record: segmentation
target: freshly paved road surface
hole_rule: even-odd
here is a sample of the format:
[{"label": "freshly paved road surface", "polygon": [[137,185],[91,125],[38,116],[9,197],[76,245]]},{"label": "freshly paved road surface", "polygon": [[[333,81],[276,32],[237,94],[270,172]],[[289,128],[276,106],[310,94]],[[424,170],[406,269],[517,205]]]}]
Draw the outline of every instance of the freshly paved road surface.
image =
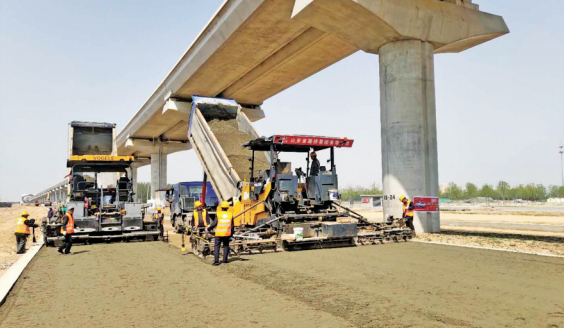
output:
[{"label": "freshly paved road surface", "polygon": [[77,255],[61,256],[52,248],[44,249],[35,259],[0,310],[0,327],[248,327],[564,327],[564,259],[512,253],[417,243],[406,243],[298,252],[288,252],[246,256],[247,261],[234,261],[230,264],[213,267],[191,255],[183,255],[175,246],[159,242],[132,242],[74,247]]}]

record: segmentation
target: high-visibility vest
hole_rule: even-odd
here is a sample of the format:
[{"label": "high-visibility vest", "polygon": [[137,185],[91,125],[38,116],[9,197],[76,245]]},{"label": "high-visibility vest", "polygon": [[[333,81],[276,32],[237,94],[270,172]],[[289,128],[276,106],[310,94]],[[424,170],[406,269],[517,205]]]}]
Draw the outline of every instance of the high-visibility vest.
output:
[{"label": "high-visibility vest", "polygon": [[[67,234],[71,234],[74,233],[74,220],[73,216],[69,213],[66,213],[65,216],[68,217],[68,221],[66,225],[66,230]],[[61,229],[61,233],[65,232],[64,231],[62,226]],[[64,216],[63,219],[64,221]]]},{"label": "high-visibility vest", "polygon": [[413,218],[414,214],[414,210],[412,209],[408,209],[410,206],[412,202],[411,200],[408,200],[406,204],[403,205],[404,216],[408,218]]},{"label": "high-visibility vest", "polygon": [[158,221],[162,224],[164,219],[164,215],[161,213],[157,213],[159,212],[155,213],[154,214],[154,219]]},{"label": "high-visibility vest", "polygon": [[[197,229],[200,225],[200,219],[202,222],[203,226],[207,227],[208,225],[208,220],[207,211],[206,209],[200,210],[202,211],[196,210],[194,212],[194,224]],[[201,218],[200,215],[200,211],[201,213]]]},{"label": "high-visibility vest", "polygon": [[233,217],[231,212],[225,211],[219,211],[221,212],[217,212],[217,221],[218,219],[217,225],[215,229],[215,236],[220,237],[227,237],[231,236],[232,232],[231,230],[232,222]]},{"label": "high-visibility vest", "polygon": [[17,221],[15,231],[15,233],[25,234],[29,235],[30,233],[30,228],[24,223],[26,219],[26,218],[21,217],[17,219]]}]

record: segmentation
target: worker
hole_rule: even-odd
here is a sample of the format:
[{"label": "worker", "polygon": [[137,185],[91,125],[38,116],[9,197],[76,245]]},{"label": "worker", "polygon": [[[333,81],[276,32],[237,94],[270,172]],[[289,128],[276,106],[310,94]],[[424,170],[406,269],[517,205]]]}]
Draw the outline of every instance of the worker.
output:
[{"label": "worker", "polygon": [[49,224],[49,220],[47,217],[43,217],[41,227],[41,231],[43,235],[43,240],[44,244],[47,244],[47,225]]},{"label": "worker", "polygon": [[34,220],[28,220],[29,215],[26,211],[21,212],[21,217],[17,219],[16,225],[15,232],[17,247],[17,254],[24,254],[26,250],[25,248],[27,240],[30,234],[30,227],[37,227],[34,222]]},{"label": "worker", "polygon": [[401,195],[398,199],[402,202],[403,212],[402,218],[406,220],[406,225],[411,229],[413,234],[415,235],[415,229],[413,223],[414,213],[414,209],[415,207],[412,201],[408,199],[405,195]]},{"label": "worker", "polygon": [[318,159],[317,160],[317,155],[315,151],[313,151],[310,155],[312,161],[310,171],[310,176],[317,176],[319,175],[320,167],[320,163]]},{"label": "worker", "polygon": [[74,207],[69,207],[66,214],[63,217],[61,229],[61,233],[62,233],[64,237],[64,241],[61,245],[58,250],[59,253],[67,255],[72,254],[70,251],[73,243],[72,236],[74,234],[76,226],[73,215],[74,211]]},{"label": "worker", "polygon": [[157,211],[158,212],[154,213],[154,219],[158,222],[159,232],[161,238],[164,242],[164,214],[162,213],[162,209],[161,207],[157,207]]},{"label": "worker", "polygon": [[206,229],[207,233],[208,232],[215,228],[214,251],[214,260],[213,265],[216,266],[220,265],[219,258],[219,252],[221,244],[223,244],[223,263],[228,263],[229,250],[229,246],[230,238],[234,229],[233,224],[233,216],[231,211],[229,211],[229,204],[227,201],[223,201],[220,205],[219,209],[216,213],[216,218]]},{"label": "worker", "polygon": [[197,228],[204,228],[208,227],[209,223],[209,219],[207,211],[204,207],[202,203],[203,202],[197,201],[195,202],[194,221],[194,227]]},{"label": "worker", "polygon": [[88,212],[89,208],[89,201],[88,197],[85,197],[84,200],[84,214],[83,214],[86,218],[89,214]]},{"label": "worker", "polygon": [[54,215],[53,207],[52,206],[50,207],[49,208],[47,216],[48,220],[50,221],[51,219]]}]

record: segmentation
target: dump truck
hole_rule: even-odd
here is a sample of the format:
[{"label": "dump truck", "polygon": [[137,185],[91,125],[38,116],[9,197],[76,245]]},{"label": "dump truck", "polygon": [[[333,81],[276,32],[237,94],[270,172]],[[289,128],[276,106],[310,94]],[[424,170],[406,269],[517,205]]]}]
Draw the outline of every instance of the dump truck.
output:
[{"label": "dump truck", "polygon": [[[72,238],[88,242],[92,239],[101,239],[108,240],[117,239],[127,240],[141,238],[147,240],[156,240],[158,236],[157,222],[144,222],[142,215],[142,204],[134,201],[133,179],[135,179],[131,166],[135,161],[134,156],[118,156],[115,135],[115,124],[111,123],[85,122],[74,121],[69,124],[68,137],[68,157],[67,161],[68,175],[66,202],[62,205],[67,208],[74,207],[74,219],[77,227]],[[49,224],[47,244],[51,245],[62,238],[59,233],[60,224]]]},{"label": "dump truck", "polygon": [[[188,137],[202,164],[205,172],[220,200],[227,200],[233,213],[235,227],[233,247],[236,252],[247,252],[282,249],[289,250],[349,246],[388,241],[410,240],[412,232],[401,219],[393,219],[380,223],[372,223],[360,215],[339,204],[339,193],[335,149],[352,147],[354,140],[346,138],[303,135],[275,135],[268,137],[261,137],[236,101],[228,99],[193,96],[188,131]],[[212,249],[211,236],[200,227],[191,230],[190,241],[194,253],[203,256],[209,255]],[[309,175],[309,158],[312,151],[329,153],[327,164],[320,167],[319,174]],[[305,170],[301,167],[292,170],[291,163],[283,161],[284,153],[296,153],[305,155]],[[233,144],[246,139],[240,144]]]}]

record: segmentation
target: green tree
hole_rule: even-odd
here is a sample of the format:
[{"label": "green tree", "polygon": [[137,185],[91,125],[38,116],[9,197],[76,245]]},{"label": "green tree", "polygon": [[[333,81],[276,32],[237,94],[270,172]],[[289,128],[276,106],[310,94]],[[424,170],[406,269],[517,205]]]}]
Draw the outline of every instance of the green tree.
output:
[{"label": "green tree", "polygon": [[503,200],[505,201],[506,197],[510,196],[509,195],[509,192],[511,188],[509,184],[510,183],[508,183],[504,181],[499,181],[497,187],[497,191]]},{"label": "green tree", "polygon": [[478,194],[478,189],[476,185],[472,183],[468,182],[467,184],[466,182],[466,198],[470,199],[475,198]]},{"label": "green tree", "polygon": [[147,201],[148,194],[150,191],[151,187],[150,183],[146,182],[138,182],[137,185],[137,190],[136,192],[137,200],[142,203],[146,203]]},{"label": "green tree", "polygon": [[535,201],[539,201],[544,200],[547,198],[547,191],[543,184],[537,184],[536,187],[535,197]]},{"label": "green tree", "polygon": [[349,186],[344,188],[340,190],[342,200],[347,201],[351,201],[357,199],[362,195],[381,195],[382,191],[377,183],[373,183],[370,187],[358,186]]},{"label": "green tree", "polygon": [[448,198],[452,200],[459,200],[463,198],[464,194],[463,190],[460,188],[454,183],[449,183],[449,185],[446,190],[445,194],[447,197]]},{"label": "green tree", "polygon": [[557,198],[560,197],[560,188],[559,186],[551,185],[550,184],[549,189],[548,196],[551,197]]},{"label": "green tree", "polygon": [[484,184],[480,190],[479,193],[481,197],[490,198],[494,198],[496,194],[494,189],[492,185],[486,184]]}]

